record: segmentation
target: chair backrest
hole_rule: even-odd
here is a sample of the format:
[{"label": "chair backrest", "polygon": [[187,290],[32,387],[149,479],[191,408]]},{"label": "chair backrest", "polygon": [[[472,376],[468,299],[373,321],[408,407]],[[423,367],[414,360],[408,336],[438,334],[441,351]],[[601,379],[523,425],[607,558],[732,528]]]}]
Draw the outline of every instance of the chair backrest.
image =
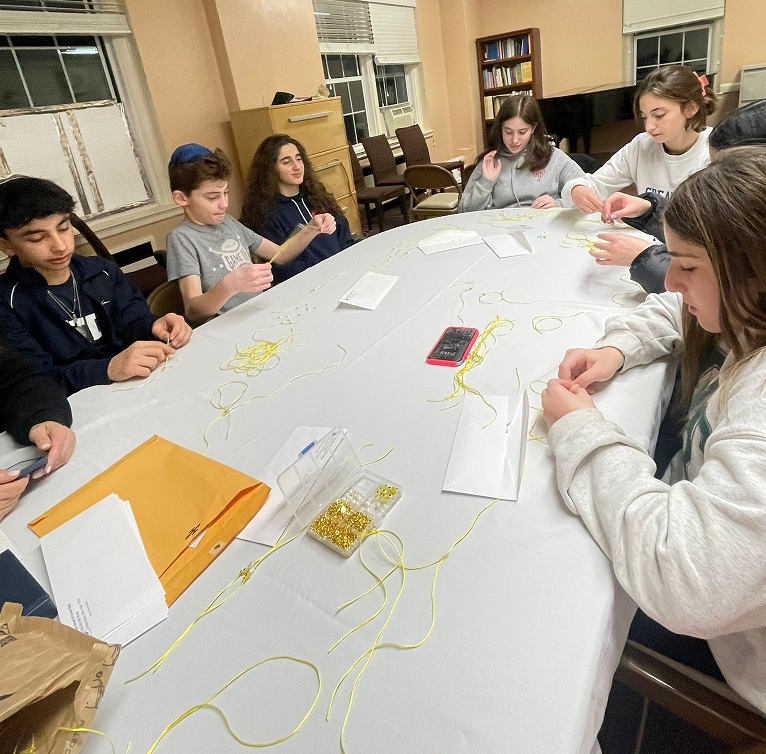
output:
[{"label": "chair backrest", "polygon": [[419,124],[396,129],[395,133],[399,141],[400,146],[404,155],[406,165],[408,166],[431,163],[430,155],[427,143]]},{"label": "chair backrest", "polygon": [[161,284],[148,295],[147,300],[150,310],[156,317],[161,317],[169,313],[173,313],[184,315],[185,311],[183,300],[179,284],[177,280],[171,280]]},{"label": "chair backrest", "polygon": [[594,173],[598,168],[596,160],[589,155],[582,153],[572,153],[568,156],[582,168],[585,173]]},{"label": "chair backrest", "polygon": [[358,187],[364,184],[364,177],[362,168],[354,149],[352,145],[349,144],[349,151],[354,183],[356,187]]},{"label": "chair backrest", "polygon": [[651,701],[661,706],[705,732],[716,740],[725,742],[731,750],[755,746],[766,742],[766,717],[736,694],[725,684],[663,656],[629,640],[624,650],[614,678]]},{"label": "chair backrest", "polygon": [[397,170],[396,161],[392,150],[386,136],[382,135],[366,137],[361,140],[367,156],[376,183],[381,179],[397,175]]},{"label": "chair backrest", "polygon": [[462,186],[465,187],[474,171],[480,164],[481,160],[477,160],[477,161],[463,166],[461,173],[461,178]]},{"label": "chair backrest", "polygon": [[70,223],[88,242],[95,254],[100,257],[112,260],[114,259],[112,255],[103,243],[85,221],[74,213],[70,213]]},{"label": "chair backrest", "polygon": [[440,166],[432,164],[426,164],[424,165],[416,165],[407,167],[404,173],[404,179],[407,186],[411,192],[426,190],[437,191],[435,190],[453,189],[461,194],[461,188],[452,173],[448,170]]}]

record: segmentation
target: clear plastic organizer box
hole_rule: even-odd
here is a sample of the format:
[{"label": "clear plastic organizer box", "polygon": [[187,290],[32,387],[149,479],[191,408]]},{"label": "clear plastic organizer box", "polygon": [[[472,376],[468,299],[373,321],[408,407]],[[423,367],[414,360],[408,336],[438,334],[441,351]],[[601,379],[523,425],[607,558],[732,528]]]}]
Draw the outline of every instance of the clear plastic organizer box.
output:
[{"label": "clear plastic organizer box", "polygon": [[310,535],[347,558],[356,551],[363,538],[364,533],[378,527],[382,520],[401,497],[402,492],[400,486],[363,469],[343,429],[335,428],[303,452],[295,463],[278,476],[278,483],[295,518],[301,526],[307,526]]}]

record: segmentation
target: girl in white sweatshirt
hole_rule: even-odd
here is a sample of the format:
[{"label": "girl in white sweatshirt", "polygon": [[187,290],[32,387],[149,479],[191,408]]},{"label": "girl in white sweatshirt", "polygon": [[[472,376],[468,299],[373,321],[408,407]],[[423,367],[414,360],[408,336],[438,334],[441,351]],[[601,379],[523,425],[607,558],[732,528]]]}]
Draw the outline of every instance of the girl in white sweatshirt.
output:
[{"label": "girl in white sweatshirt", "polygon": [[[580,517],[611,561],[618,580],[646,614],[674,633],[706,639],[720,670],[733,689],[766,714],[766,380],[766,151],[761,147],[738,147],[725,151],[713,164],[692,176],[673,194],[664,216],[666,240],[672,259],[666,280],[668,293],[652,295],[629,315],[611,320],[595,349],[568,351],[559,369],[559,379],[550,381],[542,396],[550,446],[556,458],[559,489],[568,507]],[[597,410],[587,389],[595,383],[608,381],[616,372],[668,356],[680,359],[685,412],[683,447],[661,481],[654,477],[655,466],[650,456]]]}]

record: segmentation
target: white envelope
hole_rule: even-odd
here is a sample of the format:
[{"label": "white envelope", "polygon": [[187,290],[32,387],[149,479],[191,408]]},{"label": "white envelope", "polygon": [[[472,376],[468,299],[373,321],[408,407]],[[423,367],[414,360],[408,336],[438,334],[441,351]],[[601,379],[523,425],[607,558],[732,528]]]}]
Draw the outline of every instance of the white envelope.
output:
[{"label": "white envelope", "polygon": [[525,391],[521,396],[484,396],[487,402],[497,410],[497,417],[492,421],[492,413],[480,396],[469,394],[465,396],[442,489],[448,491],[513,501],[518,499],[526,446],[528,426],[528,398]]},{"label": "white envelope", "polygon": [[484,237],[485,242],[499,258],[504,258],[532,253],[532,246],[524,231],[519,230],[501,234]]},{"label": "white envelope", "polygon": [[237,538],[270,546],[274,546],[294,516],[277,482],[277,477],[297,460],[301,451],[330,432],[332,428],[298,426],[295,429],[262,471],[258,474],[258,478],[269,486],[271,490],[264,505]]},{"label": "white envelope", "polygon": [[364,309],[374,310],[397,281],[398,277],[379,273],[367,272],[338,302]]},{"label": "white envelope", "polygon": [[474,231],[449,230],[440,232],[421,240],[418,244],[418,248],[425,254],[430,254],[484,243],[482,237]]}]

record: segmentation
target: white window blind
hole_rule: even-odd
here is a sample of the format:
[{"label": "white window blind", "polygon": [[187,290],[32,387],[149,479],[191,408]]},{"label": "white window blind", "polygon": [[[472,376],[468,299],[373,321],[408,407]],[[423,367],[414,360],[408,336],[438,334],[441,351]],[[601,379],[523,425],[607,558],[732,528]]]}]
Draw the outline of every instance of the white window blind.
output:
[{"label": "white window blind", "polygon": [[416,30],[414,0],[399,0],[399,2],[369,2],[369,9],[374,38],[375,60],[378,65],[400,64],[411,65],[420,63]]},{"label": "white window blind", "polygon": [[373,34],[368,3],[364,0],[313,0],[315,22],[320,45],[320,51],[324,53],[342,52],[362,54],[373,52]]},{"label": "white window blind", "polygon": [[670,2],[666,0],[623,0],[623,33],[628,34],[715,19],[723,17],[725,8],[725,0],[674,0]]}]

